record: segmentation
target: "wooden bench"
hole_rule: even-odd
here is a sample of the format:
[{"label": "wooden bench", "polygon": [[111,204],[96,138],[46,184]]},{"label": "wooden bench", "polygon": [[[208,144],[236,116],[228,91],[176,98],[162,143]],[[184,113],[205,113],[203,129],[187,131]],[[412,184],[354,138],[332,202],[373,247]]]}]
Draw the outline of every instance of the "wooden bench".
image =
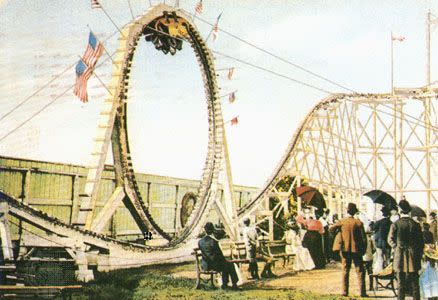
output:
[{"label": "wooden bench", "polygon": [[[246,248],[244,243],[225,242],[220,244],[221,249],[227,261],[237,264],[239,268],[244,264],[249,264],[250,260],[246,258]],[[195,248],[192,254],[195,258],[197,275],[196,286],[198,290],[201,286],[201,282],[206,282],[210,281],[212,286],[214,287],[214,276],[220,272],[213,270],[203,270],[201,263],[202,258],[202,254],[199,248]],[[205,280],[201,277],[208,274],[209,278]]]},{"label": "wooden bench", "polygon": [[286,265],[286,263],[289,263],[295,256],[295,254],[290,254],[286,253],[286,249],[287,243],[283,241],[274,241],[264,240],[262,241],[261,242],[261,247],[264,247],[266,250],[268,255],[274,259],[274,268],[275,266],[275,261],[277,261],[281,259],[283,260],[283,269]]},{"label": "wooden bench", "polygon": [[[395,297],[397,297],[396,286],[397,281],[396,278],[395,273],[392,268],[392,263],[387,266],[387,267],[377,274],[371,274],[370,277],[371,278],[375,281],[374,294],[379,288],[380,287],[384,289],[389,289],[393,292]],[[382,284],[379,280],[384,280],[388,282],[386,284]]]},{"label": "wooden bench", "polygon": [[208,275],[211,277],[206,281],[210,280],[212,286],[214,287],[214,275],[218,274],[220,272],[213,270],[203,270],[201,265],[202,255],[201,251],[199,248],[195,248],[192,254],[193,255],[195,256],[196,267],[197,275],[196,285],[196,289],[199,289],[201,286],[201,281],[205,281],[202,279],[202,275]]},{"label": "wooden bench", "polygon": [[[224,255],[228,261],[237,264],[241,268],[243,264],[248,264],[251,262],[247,257],[247,250],[244,242],[226,242],[221,244],[221,248]],[[272,258],[273,262],[273,266],[275,266],[275,261],[282,259],[283,261],[283,267],[296,255],[292,254],[286,254],[285,249],[286,243],[279,241],[261,241],[260,246],[263,253],[267,256]],[[214,287],[214,276],[220,272],[212,270],[203,270],[201,264],[202,254],[199,248],[195,248],[192,254],[195,258],[197,275],[196,288],[199,289],[202,281],[207,282],[209,280]],[[202,275],[207,275],[210,277],[206,280],[202,279]],[[258,257],[257,261],[261,262],[266,261],[263,259]]]}]

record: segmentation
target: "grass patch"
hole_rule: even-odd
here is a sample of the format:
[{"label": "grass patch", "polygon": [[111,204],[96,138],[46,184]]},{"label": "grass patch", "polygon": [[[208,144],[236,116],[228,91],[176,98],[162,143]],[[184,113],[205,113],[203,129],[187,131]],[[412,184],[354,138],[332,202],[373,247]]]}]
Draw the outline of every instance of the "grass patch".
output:
[{"label": "grass patch", "polygon": [[195,279],[185,278],[175,278],[172,274],[176,272],[180,272],[189,270],[193,271],[195,267],[191,264],[153,266],[124,270],[119,270],[106,273],[102,273],[96,274],[96,281],[92,283],[85,285],[80,295],[73,295],[73,299],[100,299],[104,300],[108,299],[133,299],[137,300],[148,299],[166,300],[169,299],[179,299],[183,300],[188,299],[200,300],[209,299],[225,300],[263,299],[281,300],[292,299],[302,300],[321,299],[329,300],[346,299],[341,297],[332,295],[320,295],[288,289],[262,289],[249,285],[243,287],[243,291],[236,292],[232,291],[223,291],[219,289],[212,288],[209,284],[205,285],[199,290],[194,289],[195,283]]}]

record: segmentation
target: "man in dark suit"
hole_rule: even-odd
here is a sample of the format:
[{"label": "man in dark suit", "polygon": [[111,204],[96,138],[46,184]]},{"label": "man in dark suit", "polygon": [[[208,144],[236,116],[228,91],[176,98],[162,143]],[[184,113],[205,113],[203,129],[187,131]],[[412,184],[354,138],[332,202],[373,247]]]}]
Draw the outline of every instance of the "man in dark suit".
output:
[{"label": "man in dark suit", "polygon": [[412,295],[414,300],[420,300],[419,283],[419,277],[418,272],[421,268],[421,260],[423,253],[424,243],[420,225],[408,216],[411,209],[409,202],[405,200],[402,200],[398,203],[401,210],[401,218],[391,225],[388,237],[388,243],[394,250],[393,269],[396,274],[398,282],[398,299],[401,300],[405,299],[406,288],[408,283],[411,284]]},{"label": "man in dark suit", "polygon": [[374,230],[375,234],[374,235],[376,250],[378,258],[377,260],[380,265],[378,266],[378,270],[382,270],[390,263],[391,249],[387,241],[389,230],[392,223],[390,219],[390,210],[386,207],[382,207],[381,212],[382,210],[383,218],[377,221],[374,226]]},{"label": "man in dark suit", "polygon": [[220,248],[217,239],[213,236],[214,230],[214,226],[211,222],[207,222],[204,227],[205,231],[207,235],[198,241],[198,246],[201,251],[202,255],[202,262],[201,262],[203,270],[213,270],[218,271],[222,273],[222,289],[227,289],[228,287],[229,278],[231,277],[232,289],[236,290],[240,289],[237,286],[238,277],[234,268],[234,264],[226,260]]},{"label": "man in dark suit", "polygon": [[359,220],[354,218],[354,216],[358,211],[356,205],[353,203],[349,203],[347,209],[347,217],[342,219],[332,226],[330,228],[331,231],[340,230],[339,236],[333,246],[333,251],[338,251],[340,252],[343,275],[343,296],[348,296],[349,288],[349,275],[352,261],[354,263],[360,286],[361,297],[367,297],[365,286],[365,272],[362,257],[366,251],[367,241],[363,223]]},{"label": "man in dark suit", "polygon": [[431,212],[430,215],[430,220],[431,218],[430,225],[430,232],[432,233],[433,239],[433,243],[436,243],[438,240],[438,229],[436,213],[435,212]]}]

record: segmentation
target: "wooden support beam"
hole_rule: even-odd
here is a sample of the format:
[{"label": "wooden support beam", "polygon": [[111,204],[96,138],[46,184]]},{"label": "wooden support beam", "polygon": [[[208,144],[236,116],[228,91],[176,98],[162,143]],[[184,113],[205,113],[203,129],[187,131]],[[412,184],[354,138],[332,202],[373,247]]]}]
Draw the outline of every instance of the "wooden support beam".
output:
[{"label": "wooden support beam", "polygon": [[97,216],[93,221],[92,225],[91,230],[98,233],[101,233],[104,227],[109,221],[115,212],[122,202],[124,197],[126,196],[123,187],[117,187],[102,209]]},{"label": "wooden support beam", "polygon": [[3,254],[3,259],[6,260],[12,260],[14,259],[13,254],[13,250],[10,230],[9,223],[7,219],[9,208],[8,204],[5,202],[0,202],[0,237],[1,247]]},{"label": "wooden support beam", "polygon": [[70,224],[72,224],[77,220],[80,204],[79,200],[80,202],[79,179],[79,175],[76,175],[72,177],[73,182],[72,199],[72,206],[71,211]]}]

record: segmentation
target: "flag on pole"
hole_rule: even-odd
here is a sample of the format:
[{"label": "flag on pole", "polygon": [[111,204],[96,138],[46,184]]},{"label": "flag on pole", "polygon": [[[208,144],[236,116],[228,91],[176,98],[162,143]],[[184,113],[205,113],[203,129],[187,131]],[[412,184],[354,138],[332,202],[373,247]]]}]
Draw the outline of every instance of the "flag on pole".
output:
[{"label": "flag on pole", "polygon": [[228,74],[227,76],[228,80],[231,80],[234,74],[234,70],[235,68],[233,67],[228,69]]},{"label": "flag on pole", "polygon": [[199,14],[202,14],[203,10],[203,7],[202,0],[201,0],[196,4],[195,8],[195,12]]},{"label": "flag on pole", "polygon": [[213,27],[212,33],[213,37],[213,41],[216,41],[218,37],[218,24],[216,23]]},{"label": "flag on pole", "polygon": [[76,82],[75,86],[74,93],[82,102],[88,102],[87,85],[87,81],[91,76],[94,70],[94,68],[99,58],[102,54],[104,49],[102,44],[98,41],[94,34],[90,30],[88,44],[85,52],[83,56],[79,61],[76,66]]},{"label": "flag on pole", "polygon": [[401,42],[405,40],[405,37],[403,36],[397,36],[391,35],[391,37],[393,41],[397,41]]},{"label": "flag on pole", "polygon": [[218,37],[219,32],[218,25],[220,19],[222,14],[222,11],[217,18],[216,22],[212,29],[213,39],[213,41],[216,41]]},{"label": "flag on pole", "polygon": [[238,117],[237,116],[235,117],[234,118],[230,120],[232,126],[233,125],[237,125],[238,123]]},{"label": "flag on pole", "polygon": [[74,94],[83,102],[88,102],[87,86],[87,82],[90,77],[91,77],[93,70],[93,69],[87,66],[83,60],[84,59],[80,59],[77,64],[76,67],[76,82],[74,90]]},{"label": "flag on pole", "polygon": [[91,0],[91,8],[93,9],[97,8],[101,8],[101,6],[98,0]]},{"label": "flag on pole", "polygon": [[229,103],[233,103],[236,99],[235,92],[233,92],[229,94]]},{"label": "flag on pole", "polygon": [[83,56],[83,60],[86,65],[91,68],[95,68],[94,67],[97,62],[97,61],[102,54],[104,49],[102,43],[99,42],[95,36],[92,31],[90,31],[88,44],[84,55]]}]

